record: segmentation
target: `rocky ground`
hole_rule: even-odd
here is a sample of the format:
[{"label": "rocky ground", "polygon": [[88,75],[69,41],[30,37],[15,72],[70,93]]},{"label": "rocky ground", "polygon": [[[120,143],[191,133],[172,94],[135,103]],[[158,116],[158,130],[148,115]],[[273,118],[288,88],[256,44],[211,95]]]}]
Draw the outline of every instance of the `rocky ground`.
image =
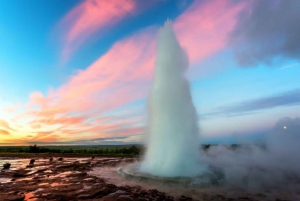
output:
[{"label": "rocky ground", "polygon": [[[29,164],[26,166],[18,165],[21,167],[14,168],[12,163],[11,169],[1,170],[0,175],[0,201],[20,201],[24,200],[33,201],[42,201],[46,200],[57,201],[69,201],[84,200],[89,201],[93,200],[114,201],[132,201],[173,200],[195,200],[188,196],[190,195],[173,196],[155,189],[144,189],[140,186],[117,185],[111,184],[101,177],[92,176],[87,173],[95,167],[113,167],[117,166],[121,163],[128,163],[133,161],[133,158],[117,158],[73,159],[65,159],[53,158],[53,161],[49,161],[49,158],[35,158],[34,164],[29,165],[30,158],[25,160]],[[208,201],[238,201],[261,200],[247,197],[228,197],[218,194],[202,194],[199,200]]]}]

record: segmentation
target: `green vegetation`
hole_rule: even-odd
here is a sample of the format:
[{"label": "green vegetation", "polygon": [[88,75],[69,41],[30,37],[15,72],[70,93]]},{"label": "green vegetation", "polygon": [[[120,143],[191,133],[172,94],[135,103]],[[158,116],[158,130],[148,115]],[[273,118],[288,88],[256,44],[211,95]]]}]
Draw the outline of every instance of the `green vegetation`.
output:
[{"label": "green vegetation", "polygon": [[142,147],[137,145],[125,146],[119,145],[121,146],[65,146],[44,146],[30,145],[29,147],[27,146],[0,146],[0,153],[18,153],[22,154],[31,153],[56,154],[81,154],[102,155],[138,155],[142,152]]},{"label": "green vegetation", "polygon": [[[55,154],[90,155],[96,155],[119,156],[134,156],[139,155],[144,151],[144,147],[141,145],[104,145],[90,146],[86,145],[68,146],[43,146],[31,145],[29,146],[0,146],[0,154]],[[216,144],[203,144],[200,149],[207,151],[214,146],[219,146]],[[222,145],[229,149],[235,150],[242,145],[232,144],[230,145]],[[264,146],[258,146],[264,149]]]}]

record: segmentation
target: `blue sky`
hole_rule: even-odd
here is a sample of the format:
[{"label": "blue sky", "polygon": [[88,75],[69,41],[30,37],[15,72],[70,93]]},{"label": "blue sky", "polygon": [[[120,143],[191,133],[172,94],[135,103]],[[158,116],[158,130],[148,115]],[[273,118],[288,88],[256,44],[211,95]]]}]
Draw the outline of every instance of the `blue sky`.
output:
[{"label": "blue sky", "polygon": [[160,0],[149,2],[130,0],[103,2],[99,0],[83,1],[42,1],[34,0],[29,3],[13,0],[1,2],[0,11],[0,111],[0,144],[26,144],[30,143],[53,144],[131,143],[140,142],[145,129],[147,96],[151,87],[156,55],[156,38],[158,29],[168,18],[172,20],[175,33],[190,59],[190,67],[186,73],[190,81],[193,99],[199,116],[200,135],[205,142],[212,142],[235,138],[254,138],[267,133],[282,117],[299,117],[300,31],[297,25],[300,19],[297,9],[300,5],[298,1],[263,1],[243,2],[214,0],[210,1]]}]

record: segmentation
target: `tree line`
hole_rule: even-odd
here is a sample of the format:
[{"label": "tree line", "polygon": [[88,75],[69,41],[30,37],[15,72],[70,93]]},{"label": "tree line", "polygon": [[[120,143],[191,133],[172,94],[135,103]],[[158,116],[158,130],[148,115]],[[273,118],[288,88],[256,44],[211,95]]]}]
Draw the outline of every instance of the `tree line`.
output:
[{"label": "tree line", "polygon": [[8,147],[4,148],[4,147],[0,148],[0,152],[9,153],[43,153],[72,154],[83,154],[114,155],[139,155],[142,151],[142,147],[140,146],[135,146],[135,145],[127,147],[117,147],[105,148],[97,147],[99,148],[91,147],[55,147],[51,147],[51,148],[34,145],[30,145],[29,147]]}]

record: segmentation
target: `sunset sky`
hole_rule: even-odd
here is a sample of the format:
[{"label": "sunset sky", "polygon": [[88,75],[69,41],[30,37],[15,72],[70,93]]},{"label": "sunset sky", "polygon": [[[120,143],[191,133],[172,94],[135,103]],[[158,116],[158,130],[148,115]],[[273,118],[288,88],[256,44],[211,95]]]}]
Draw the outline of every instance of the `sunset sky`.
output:
[{"label": "sunset sky", "polygon": [[172,20],[174,30],[182,47],[186,50],[191,65],[185,74],[190,81],[193,100],[199,116],[199,132],[202,142],[232,142],[238,140],[259,138],[269,132],[282,117],[300,117],[300,1],[296,0],[251,0],[247,1],[227,0],[157,0],[149,1],[127,0],[88,0],[84,1],[72,0],[34,0],[28,1],[14,0],[0,1],[0,145],[55,144],[115,144],[140,143],[145,129],[147,114],[147,98],[152,82],[155,64],[157,32],[167,18]]}]

